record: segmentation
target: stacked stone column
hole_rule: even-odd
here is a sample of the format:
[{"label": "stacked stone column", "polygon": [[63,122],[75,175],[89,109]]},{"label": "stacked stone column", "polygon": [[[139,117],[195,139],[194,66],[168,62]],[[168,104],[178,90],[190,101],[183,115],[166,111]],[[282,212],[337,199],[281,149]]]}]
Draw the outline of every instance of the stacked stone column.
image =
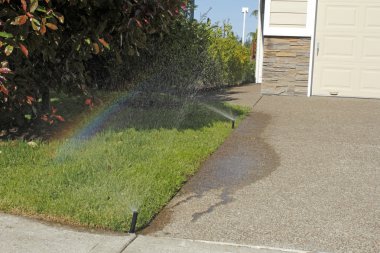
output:
[{"label": "stacked stone column", "polygon": [[264,53],[263,70],[262,93],[265,94],[288,95],[307,95],[309,67],[310,53],[310,45],[311,41],[310,38],[280,37],[264,37]]}]

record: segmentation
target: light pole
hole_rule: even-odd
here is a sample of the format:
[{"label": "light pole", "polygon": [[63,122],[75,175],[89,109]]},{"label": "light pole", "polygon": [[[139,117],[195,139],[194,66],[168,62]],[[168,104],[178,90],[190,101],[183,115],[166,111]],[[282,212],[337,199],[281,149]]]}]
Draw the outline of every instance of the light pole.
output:
[{"label": "light pole", "polygon": [[194,19],[195,4],[195,0],[190,0],[190,9],[191,7],[190,12],[190,20],[193,21]]},{"label": "light pole", "polygon": [[242,8],[243,18],[243,28],[242,41],[242,45],[244,45],[245,41],[245,33],[246,19],[246,15],[249,11],[249,8],[248,7],[244,7]]}]

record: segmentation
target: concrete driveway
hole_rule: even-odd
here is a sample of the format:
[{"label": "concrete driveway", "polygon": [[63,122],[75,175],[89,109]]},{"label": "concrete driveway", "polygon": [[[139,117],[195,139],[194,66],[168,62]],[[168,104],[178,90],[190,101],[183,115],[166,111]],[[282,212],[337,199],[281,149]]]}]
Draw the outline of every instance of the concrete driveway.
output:
[{"label": "concrete driveway", "polygon": [[[315,97],[309,98],[303,97],[263,96],[249,116],[210,159],[204,163],[199,173],[195,175],[143,233],[147,235],[226,242],[254,245],[263,245],[272,247],[333,252],[380,252],[379,238],[380,232],[380,100],[347,99]],[[234,92],[234,100],[240,100]]]}]

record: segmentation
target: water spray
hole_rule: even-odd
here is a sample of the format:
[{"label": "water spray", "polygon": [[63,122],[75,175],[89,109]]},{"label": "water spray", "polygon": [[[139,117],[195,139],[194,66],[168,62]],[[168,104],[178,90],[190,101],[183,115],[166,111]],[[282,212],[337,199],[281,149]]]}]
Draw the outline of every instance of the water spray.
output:
[{"label": "water spray", "polygon": [[130,223],[130,228],[129,233],[135,233],[137,220],[138,216],[138,212],[137,211],[133,211],[131,225]]},{"label": "water spray", "polygon": [[233,120],[231,121],[232,125],[232,129],[236,128],[235,127],[235,120]]}]

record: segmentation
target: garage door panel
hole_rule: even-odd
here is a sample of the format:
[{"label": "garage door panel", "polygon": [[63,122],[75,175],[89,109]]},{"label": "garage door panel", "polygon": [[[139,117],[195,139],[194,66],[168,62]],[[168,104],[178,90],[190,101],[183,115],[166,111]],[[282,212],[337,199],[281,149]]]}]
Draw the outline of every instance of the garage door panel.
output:
[{"label": "garage door panel", "polygon": [[361,71],[360,80],[360,86],[361,90],[368,92],[379,92],[380,94],[380,84],[379,86],[380,78],[380,68],[376,69],[369,69],[363,70]]},{"label": "garage door panel", "polygon": [[356,39],[358,38],[351,36],[325,36],[324,41],[321,43],[326,46],[323,47],[324,52],[323,52],[326,57],[354,57],[355,53],[355,49]]},{"label": "garage door panel", "polygon": [[337,27],[352,28],[350,29],[357,27],[357,8],[354,6],[334,5],[336,6],[326,6],[325,12],[326,14],[326,19],[325,19],[327,27],[331,27],[333,29]]},{"label": "garage door panel", "polygon": [[[362,56],[365,58],[374,59],[380,60],[380,37],[376,38],[377,37],[366,37],[364,38],[363,39],[363,45],[362,50],[363,48],[363,52]],[[380,20],[380,15],[379,18]]]},{"label": "garage door panel", "polygon": [[315,49],[312,95],[328,95],[354,97],[372,97],[380,98],[380,0],[319,0],[318,4],[315,45],[319,48]]},{"label": "garage door panel", "polygon": [[366,18],[365,27],[368,28],[379,28],[380,30],[380,7],[372,6],[370,6],[366,8],[366,15],[365,13]]},{"label": "garage door panel", "polygon": [[331,68],[329,69],[323,69],[321,72],[322,78],[325,88],[329,88],[332,92],[337,86],[341,89],[351,89],[351,85],[353,77],[353,73],[352,69],[345,69]]}]

